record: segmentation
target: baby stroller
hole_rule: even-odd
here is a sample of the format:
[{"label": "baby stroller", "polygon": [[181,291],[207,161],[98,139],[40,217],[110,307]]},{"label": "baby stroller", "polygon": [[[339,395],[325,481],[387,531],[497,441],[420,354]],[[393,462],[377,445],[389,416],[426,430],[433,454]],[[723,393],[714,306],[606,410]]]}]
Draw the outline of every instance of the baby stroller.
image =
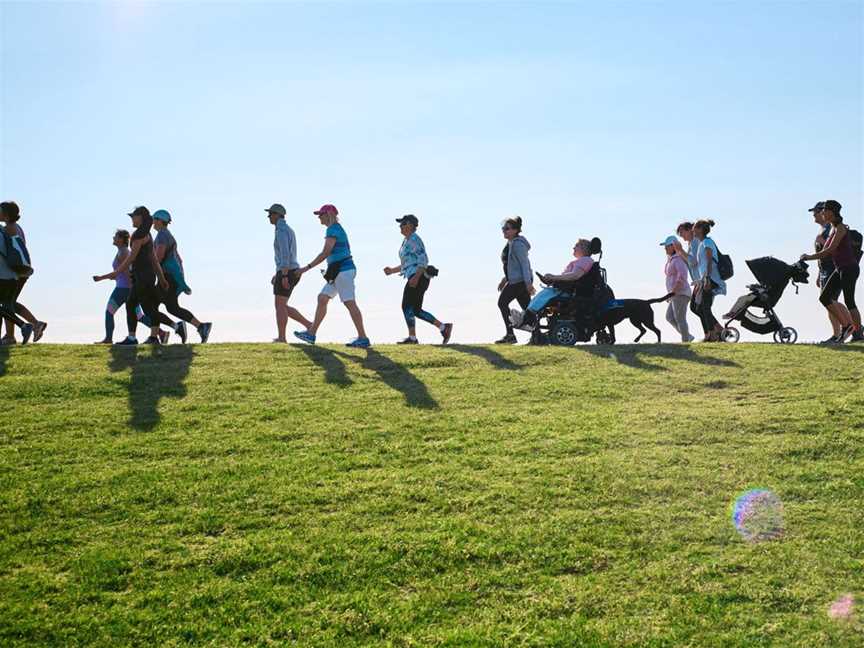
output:
[{"label": "baby stroller", "polygon": [[[530,343],[536,345],[551,344],[561,346],[571,346],[579,342],[589,342],[595,335],[599,344],[614,344],[614,337],[603,327],[599,327],[597,315],[601,308],[614,299],[614,294],[606,281],[606,272],[596,261],[590,271],[578,280],[569,282],[557,282],[551,285],[564,294],[550,302],[543,311],[537,314],[537,321],[533,328]],[[602,255],[602,243],[598,237],[591,240],[590,255]],[[541,280],[543,275],[537,273]]]},{"label": "baby stroller", "polygon": [[745,261],[759,283],[748,285],[749,293],[739,298],[728,313],[723,316],[726,322],[723,334],[725,341],[736,342],[740,339],[740,332],[728,323],[734,320],[740,322],[745,329],[762,335],[773,333],[774,343],[794,344],[799,336],[793,327],[785,327],[773,309],[791,280],[798,293],[797,284],[808,283],[809,272],[806,265],[802,260],[791,266],[771,256]]}]

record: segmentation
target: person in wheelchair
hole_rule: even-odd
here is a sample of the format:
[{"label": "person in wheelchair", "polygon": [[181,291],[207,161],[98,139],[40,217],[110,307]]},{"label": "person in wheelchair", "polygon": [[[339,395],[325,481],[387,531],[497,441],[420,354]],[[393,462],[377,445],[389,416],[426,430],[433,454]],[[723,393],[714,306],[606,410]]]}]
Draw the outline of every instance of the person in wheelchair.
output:
[{"label": "person in wheelchair", "polygon": [[537,323],[539,314],[553,301],[562,297],[572,294],[572,288],[578,280],[587,275],[592,269],[594,262],[591,257],[592,249],[592,242],[586,239],[578,239],[573,248],[574,260],[568,264],[561,275],[546,274],[541,276],[542,281],[548,285],[533,297],[524,313],[514,309],[511,313],[511,321],[516,328],[531,331]]}]

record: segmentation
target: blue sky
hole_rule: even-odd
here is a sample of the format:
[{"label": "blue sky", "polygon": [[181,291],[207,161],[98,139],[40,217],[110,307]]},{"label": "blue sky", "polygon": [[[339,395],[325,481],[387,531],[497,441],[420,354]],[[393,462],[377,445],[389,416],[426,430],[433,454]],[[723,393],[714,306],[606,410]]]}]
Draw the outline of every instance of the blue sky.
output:
[{"label": "blue sky", "polygon": [[[495,288],[500,275],[500,220],[521,214],[537,270],[557,271],[567,262],[573,240],[594,235],[604,238],[610,283],[619,296],[648,298],[664,294],[660,242],[681,220],[705,217],[716,220],[715,241],[736,260],[737,274],[716,310],[722,313],[752,280],[743,260],[769,254],[789,260],[810,249],[816,230],[806,209],[827,196],[842,201],[847,221],[860,228],[864,188],[863,9],[858,2],[396,3],[5,3],[1,3],[0,196],[18,201],[37,271],[21,299],[50,324],[46,342],[98,340],[109,284],[94,285],[89,276],[110,270],[112,230],[128,226],[127,212],[136,204],[169,209],[194,293],[183,302],[202,319],[214,320],[213,341],[258,341],[272,338],[272,232],[262,208],[283,202],[299,238],[301,264],[321,248],[323,231],[311,211],[326,201],[338,205],[358,263],[358,298],[374,343],[403,337],[400,280],[380,271],[395,262],[400,240],[394,217],[414,212],[433,262],[442,271],[426,298],[430,311],[456,323],[455,342],[489,341],[501,335]],[[826,321],[813,285],[785,296],[777,311],[808,340],[826,336]],[[336,304],[320,332],[325,341],[343,341],[353,333],[346,311]],[[292,301],[309,314],[322,280],[309,273]],[[420,329],[422,340],[437,341],[433,331]],[[618,337],[631,337],[626,323]]]}]

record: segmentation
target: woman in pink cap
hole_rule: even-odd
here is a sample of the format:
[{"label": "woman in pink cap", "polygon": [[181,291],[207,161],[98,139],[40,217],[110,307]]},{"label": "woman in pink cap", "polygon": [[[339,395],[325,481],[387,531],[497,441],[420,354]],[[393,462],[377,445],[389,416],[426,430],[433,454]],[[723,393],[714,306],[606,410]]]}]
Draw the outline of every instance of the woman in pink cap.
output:
[{"label": "woman in pink cap", "polygon": [[354,264],[347,235],[338,218],[338,210],[331,204],[326,204],[314,212],[322,225],[326,227],[324,248],[320,254],[307,265],[299,269],[297,273],[302,274],[326,260],[327,269],[324,275],[327,283],[319,295],[315,317],[311,327],[304,331],[295,331],[294,335],[299,339],[311,344],[315,343],[318,328],[326,315],[329,302],[338,294],[340,299],[347,309],[356,328],[358,337],[346,345],[350,347],[367,348],[371,345],[365,331],[362,314],[356,303],[355,292],[356,267]]}]

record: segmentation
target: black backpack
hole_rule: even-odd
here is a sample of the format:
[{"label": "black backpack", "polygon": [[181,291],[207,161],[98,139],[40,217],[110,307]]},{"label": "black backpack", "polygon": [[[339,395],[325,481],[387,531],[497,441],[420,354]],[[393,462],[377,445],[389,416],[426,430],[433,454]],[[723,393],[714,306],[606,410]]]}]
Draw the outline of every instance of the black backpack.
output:
[{"label": "black backpack", "polygon": [[857,261],[861,262],[862,256],[862,233],[857,230],[849,229],[847,235],[849,236],[852,249]]},{"label": "black backpack", "polygon": [[30,256],[23,239],[19,236],[11,236],[0,228],[4,240],[5,256],[6,262],[12,271],[21,276],[29,276],[33,274],[33,268],[31,262]]},{"label": "black backpack", "polygon": [[717,264],[717,268],[721,278],[725,281],[731,278],[734,274],[734,266],[731,257],[723,253],[717,248],[718,253]]}]

